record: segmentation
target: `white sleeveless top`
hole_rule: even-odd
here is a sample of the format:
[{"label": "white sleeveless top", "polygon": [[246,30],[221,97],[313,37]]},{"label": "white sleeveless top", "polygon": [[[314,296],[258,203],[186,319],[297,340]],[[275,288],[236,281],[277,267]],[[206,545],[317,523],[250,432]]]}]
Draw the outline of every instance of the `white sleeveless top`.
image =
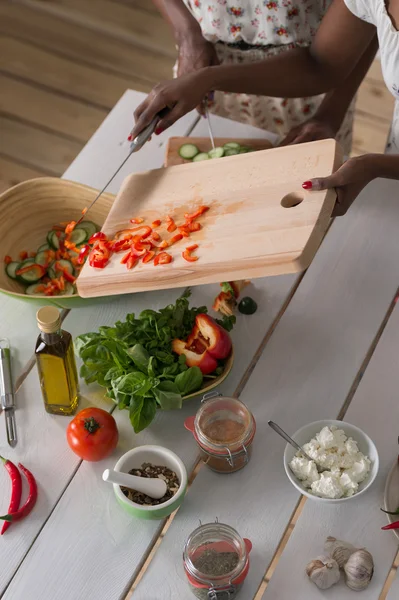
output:
[{"label": "white sleeveless top", "polygon": [[201,26],[203,36],[208,40],[214,43],[220,41],[226,43],[234,43],[243,41],[249,44],[263,46],[267,45],[278,46],[289,44],[294,44],[298,46],[306,46],[310,44],[332,0],[183,0]]},{"label": "white sleeveless top", "polygon": [[399,31],[396,30],[386,9],[385,0],[344,0],[347,7],[354,15],[363,20],[376,26],[378,36],[383,77],[388,89],[396,99],[395,109],[390,138],[389,142],[390,150],[394,152],[399,152],[399,42]]}]

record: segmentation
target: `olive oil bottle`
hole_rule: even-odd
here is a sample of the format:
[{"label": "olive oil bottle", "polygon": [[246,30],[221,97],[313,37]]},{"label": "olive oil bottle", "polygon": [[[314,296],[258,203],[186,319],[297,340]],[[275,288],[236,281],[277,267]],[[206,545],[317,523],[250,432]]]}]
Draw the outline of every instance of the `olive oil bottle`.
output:
[{"label": "olive oil bottle", "polygon": [[76,411],[78,404],[78,378],[73,347],[73,342],[71,334],[61,329],[61,317],[58,309],[53,306],[47,306],[37,310],[37,321],[40,332],[36,345],[35,352],[41,387],[45,408],[48,413],[60,415],[73,415]]}]

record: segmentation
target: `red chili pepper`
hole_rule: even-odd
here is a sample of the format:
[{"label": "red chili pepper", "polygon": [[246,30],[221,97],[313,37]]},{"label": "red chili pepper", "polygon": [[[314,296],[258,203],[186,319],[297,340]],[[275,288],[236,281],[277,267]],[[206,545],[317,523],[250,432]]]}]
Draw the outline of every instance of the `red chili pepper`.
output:
[{"label": "red chili pepper", "polygon": [[395,521],[395,522],[389,524],[381,528],[382,530],[386,530],[399,529],[399,521]]},{"label": "red chili pepper", "polygon": [[[22,492],[22,483],[21,476],[19,472],[17,467],[10,461],[0,456],[0,460],[3,460],[4,465],[8,472],[11,480],[12,486],[11,496],[8,511],[10,513],[16,512],[19,508]],[[10,522],[4,522],[1,531],[1,536],[5,533],[10,526]]]},{"label": "red chili pepper", "polygon": [[155,256],[155,252],[152,250],[150,250],[144,255],[142,261],[144,262],[142,263],[147,263],[151,261],[154,257]]},{"label": "red chili pepper", "polygon": [[144,219],[142,218],[134,218],[130,219],[130,221],[132,224],[140,224],[144,222]]},{"label": "red chili pepper", "polygon": [[6,515],[0,517],[0,519],[10,523],[16,521],[18,521],[30,514],[36,503],[37,497],[37,486],[36,481],[32,473],[27,469],[19,462],[18,467],[26,477],[29,487],[29,494],[27,499],[25,503],[21,508]]},{"label": "red chili pepper", "polygon": [[189,262],[194,262],[198,260],[198,257],[196,256],[192,256],[191,253],[192,252],[198,248],[198,247],[197,243],[186,248],[186,250],[182,252],[182,255],[185,260]]},{"label": "red chili pepper", "polygon": [[168,216],[167,217],[167,230],[168,232],[172,232],[176,230],[177,226],[176,226],[175,222],[172,217]]},{"label": "red chili pepper", "polygon": [[80,249],[79,255],[77,259],[77,263],[81,265],[82,264],[85,262],[85,259],[88,254],[90,251],[90,246],[87,244]]},{"label": "red chili pepper", "polygon": [[108,238],[107,237],[105,233],[100,231],[93,234],[90,238],[88,242],[89,245],[94,244],[97,240],[107,241]]},{"label": "red chili pepper", "polygon": [[7,265],[11,263],[12,262],[12,258],[11,257],[7,255],[6,257],[5,255],[4,262]]},{"label": "red chili pepper", "polygon": [[156,256],[154,260],[154,265],[156,266],[161,264],[161,265],[170,263],[171,261],[172,263],[172,256],[169,254],[165,252],[162,252]]},{"label": "red chili pepper", "polygon": [[161,220],[158,219],[154,221],[151,226],[152,228],[159,227],[161,224]]},{"label": "red chili pepper", "polygon": [[26,251],[22,251],[19,253],[19,257],[21,261],[22,261],[28,258],[28,253]]}]

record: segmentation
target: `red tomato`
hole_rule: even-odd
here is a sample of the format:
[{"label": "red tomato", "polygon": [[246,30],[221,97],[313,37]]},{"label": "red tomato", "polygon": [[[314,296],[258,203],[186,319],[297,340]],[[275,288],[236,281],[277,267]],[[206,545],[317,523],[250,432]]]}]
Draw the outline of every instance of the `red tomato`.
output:
[{"label": "red tomato", "polygon": [[88,408],[79,412],[69,424],[67,430],[67,440],[70,447],[74,453],[84,460],[92,462],[100,461],[110,455],[117,446],[119,436],[117,426],[114,418],[107,412],[98,408]]}]

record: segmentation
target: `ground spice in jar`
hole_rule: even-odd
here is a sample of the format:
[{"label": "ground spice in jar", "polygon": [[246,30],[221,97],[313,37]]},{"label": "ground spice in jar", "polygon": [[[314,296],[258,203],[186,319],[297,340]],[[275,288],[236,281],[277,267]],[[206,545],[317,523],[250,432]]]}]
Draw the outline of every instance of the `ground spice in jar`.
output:
[{"label": "ground spice in jar", "polygon": [[177,492],[180,486],[179,480],[175,472],[164,466],[156,466],[149,463],[143,463],[141,468],[129,470],[129,474],[140,477],[151,478],[159,478],[165,481],[167,486],[167,490],[164,496],[159,499],[155,499],[151,498],[145,494],[126,487],[121,486],[121,490],[128,499],[137,504],[142,505],[148,505],[153,506],[161,504],[171,499]]},{"label": "ground spice in jar", "polygon": [[203,434],[214,442],[234,443],[242,438],[246,428],[244,424],[230,418],[221,419],[211,420],[203,426]]},{"label": "ground spice in jar", "polygon": [[205,575],[216,576],[221,576],[232,572],[237,567],[239,560],[237,553],[233,552],[218,552],[212,549],[204,550],[201,555],[192,561],[195,568]]}]

